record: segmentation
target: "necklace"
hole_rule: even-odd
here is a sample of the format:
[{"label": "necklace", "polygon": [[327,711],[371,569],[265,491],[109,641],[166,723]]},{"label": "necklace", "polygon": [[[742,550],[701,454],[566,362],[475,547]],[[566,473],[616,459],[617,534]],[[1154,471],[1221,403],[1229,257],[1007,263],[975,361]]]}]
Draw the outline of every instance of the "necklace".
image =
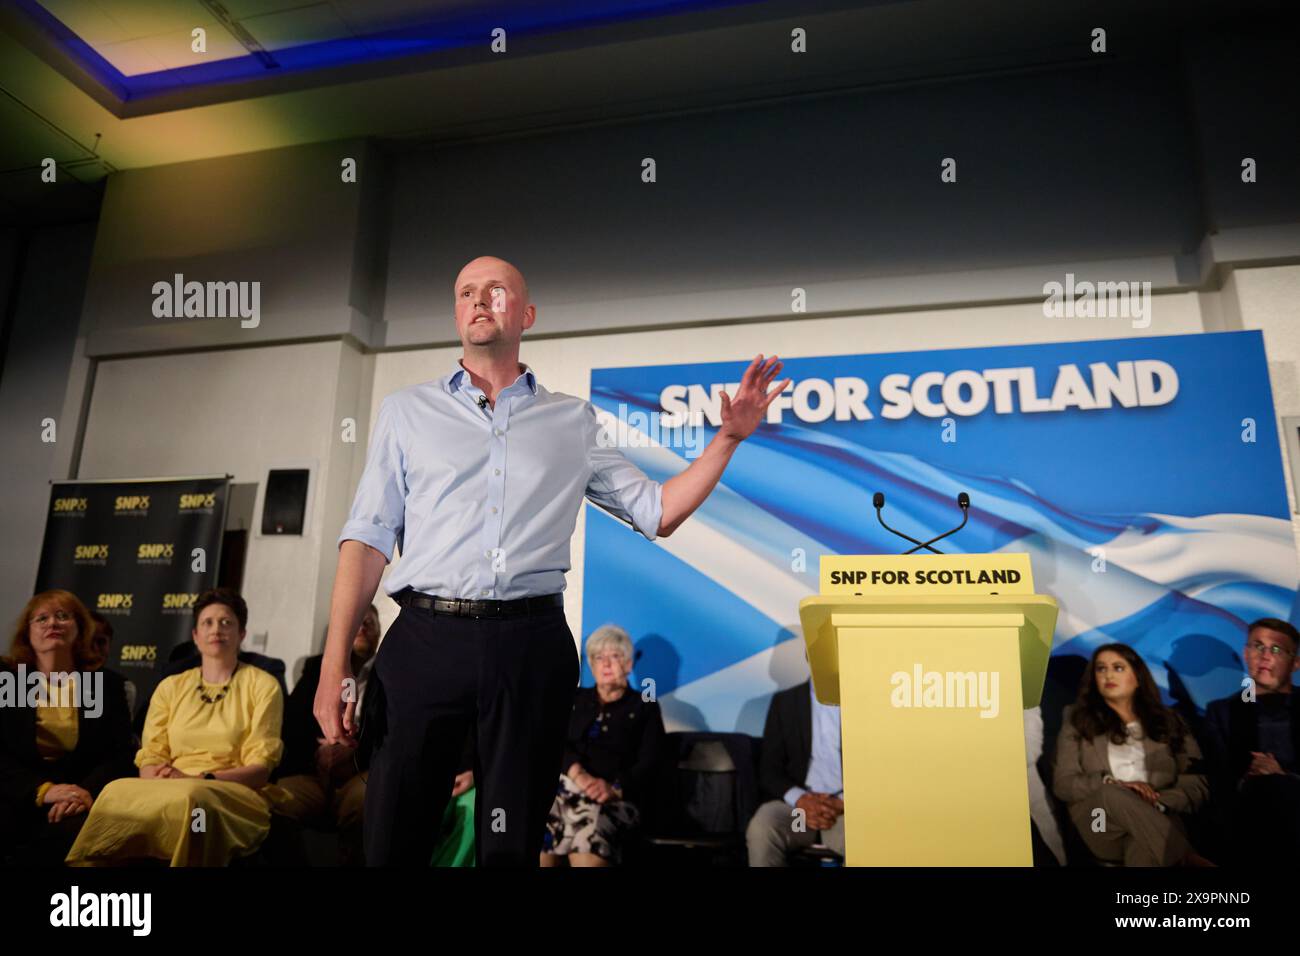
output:
[{"label": "necklace", "polygon": [[234,675],[238,671],[239,663],[237,662],[236,666],[226,684],[222,685],[219,693],[214,697],[210,697],[205,690],[201,670],[200,673],[200,682],[197,689],[201,699],[206,704],[214,704],[224,699],[227,695]]}]

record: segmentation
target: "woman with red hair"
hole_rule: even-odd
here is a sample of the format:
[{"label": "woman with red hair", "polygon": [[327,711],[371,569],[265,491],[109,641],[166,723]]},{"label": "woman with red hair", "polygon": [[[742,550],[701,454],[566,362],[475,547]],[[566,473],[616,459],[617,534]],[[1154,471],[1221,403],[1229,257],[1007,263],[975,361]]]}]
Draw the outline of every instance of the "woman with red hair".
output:
[{"label": "woman with red hair", "polygon": [[97,669],[102,661],[91,645],[96,625],[80,599],[66,590],[49,590],[33,596],[18,617],[9,642],[9,659],[0,664],[0,679],[9,689],[0,711],[0,844],[6,863],[21,865],[60,865],[101,789],[111,780],[131,774],[134,746],[123,678],[111,672]]}]

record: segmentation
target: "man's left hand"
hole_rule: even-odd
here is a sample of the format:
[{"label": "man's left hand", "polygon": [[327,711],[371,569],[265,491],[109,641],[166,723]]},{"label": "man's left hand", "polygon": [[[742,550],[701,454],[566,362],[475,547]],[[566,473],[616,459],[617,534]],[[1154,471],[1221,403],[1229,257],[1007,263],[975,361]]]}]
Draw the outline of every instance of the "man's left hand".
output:
[{"label": "man's left hand", "polygon": [[791,380],[787,378],[769,392],[770,384],[784,365],[775,355],[765,359],[761,354],[753,360],[744,373],[735,397],[731,397],[724,391],[721,395],[722,434],[739,441],[746,439],[764,418],[771,402],[781,393]]}]

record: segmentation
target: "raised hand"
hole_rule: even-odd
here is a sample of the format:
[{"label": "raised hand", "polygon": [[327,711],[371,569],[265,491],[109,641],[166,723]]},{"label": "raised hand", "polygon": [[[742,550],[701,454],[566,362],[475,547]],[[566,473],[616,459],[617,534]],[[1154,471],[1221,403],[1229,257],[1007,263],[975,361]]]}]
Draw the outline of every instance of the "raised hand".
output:
[{"label": "raised hand", "polygon": [[731,397],[724,391],[721,396],[722,433],[738,441],[746,439],[765,417],[769,405],[791,381],[788,377],[774,389],[768,390],[776,375],[784,366],[775,355],[766,359],[760,354],[753,361],[744,373],[735,397]]}]

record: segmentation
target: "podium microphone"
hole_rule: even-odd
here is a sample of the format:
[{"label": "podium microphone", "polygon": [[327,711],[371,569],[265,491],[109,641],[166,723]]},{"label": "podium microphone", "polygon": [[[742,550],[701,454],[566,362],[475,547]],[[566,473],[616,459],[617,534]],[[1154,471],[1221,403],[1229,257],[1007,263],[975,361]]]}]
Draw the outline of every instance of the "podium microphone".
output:
[{"label": "podium microphone", "polygon": [[873,496],[873,503],[879,523],[888,531],[918,546],[904,553],[910,554],[921,547],[926,547],[933,553],[940,554],[943,553],[889,526],[883,519],[881,511],[885,503],[885,495],[881,492],[875,492]]},{"label": "podium microphone", "polygon": [[963,514],[961,523],[950,530],[923,543],[917,542],[917,547],[911,549],[903,554],[910,554],[922,547],[935,551],[930,545],[959,531],[966,525],[969,516],[970,500],[969,495],[965,492],[960,492],[957,497],[957,503]]}]

